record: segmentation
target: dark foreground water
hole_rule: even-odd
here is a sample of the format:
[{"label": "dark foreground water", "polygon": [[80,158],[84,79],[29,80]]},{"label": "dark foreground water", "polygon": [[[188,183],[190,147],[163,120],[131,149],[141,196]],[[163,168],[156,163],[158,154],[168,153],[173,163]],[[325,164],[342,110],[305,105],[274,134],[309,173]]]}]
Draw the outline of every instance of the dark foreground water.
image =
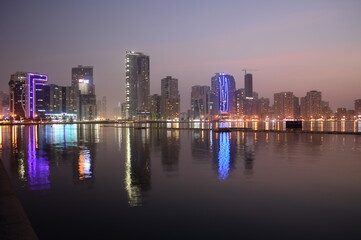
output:
[{"label": "dark foreground water", "polygon": [[83,125],[11,126],[0,127],[0,155],[16,188],[17,193],[40,239],[225,239],[229,238],[236,239],[361,239],[361,135],[335,135],[288,133],[253,133],[249,132],[215,133],[211,131],[119,128],[111,125]]}]

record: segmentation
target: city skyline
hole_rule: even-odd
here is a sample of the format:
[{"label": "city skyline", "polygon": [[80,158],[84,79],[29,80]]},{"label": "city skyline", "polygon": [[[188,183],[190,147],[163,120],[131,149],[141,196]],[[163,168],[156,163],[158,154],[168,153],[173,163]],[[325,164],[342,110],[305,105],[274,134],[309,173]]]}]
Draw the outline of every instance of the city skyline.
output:
[{"label": "city skyline", "polygon": [[[1,4],[1,37],[0,76],[3,80],[0,86],[0,90],[7,91],[10,75],[19,71],[47,74],[49,83],[63,85],[67,85],[71,79],[71,68],[80,64],[94,66],[94,80],[98,100],[107,95],[110,110],[119,102],[125,102],[125,54],[127,50],[133,50],[150,56],[150,94],[159,94],[161,89],[161,80],[168,75],[178,79],[182,113],[191,108],[190,97],[191,87],[195,85],[210,85],[211,77],[218,72],[225,72],[234,76],[237,89],[244,88],[243,69],[253,69],[253,90],[263,97],[273,99],[273,93],[292,91],[296,97],[302,97],[311,90],[321,91],[333,110],[342,107],[353,110],[354,100],[360,99],[361,59],[361,3],[357,1],[325,1],[294,3],[279,1],[255,3],[226,1],[218,2],[212,1],[192,3],[191,7],[186,3],[170,3],[159,1],[150,3],[143,1],[108,1],[84,5],[84,1],[55,3],[40,1],[29,3],[25,1],[6,1]],[[81,18],[76,12],[81,9],[87,12],[87,17],[96,13],[99,18]],[[42,12],[28,19],[26,13],[36,9]],[[214,17],[217,12],[224,12],[223,18],[219,19]],[[34,38],[26,37],[39,32],[42,37]],[[23,37],[18,37],[18,33],[22,33]]]}]

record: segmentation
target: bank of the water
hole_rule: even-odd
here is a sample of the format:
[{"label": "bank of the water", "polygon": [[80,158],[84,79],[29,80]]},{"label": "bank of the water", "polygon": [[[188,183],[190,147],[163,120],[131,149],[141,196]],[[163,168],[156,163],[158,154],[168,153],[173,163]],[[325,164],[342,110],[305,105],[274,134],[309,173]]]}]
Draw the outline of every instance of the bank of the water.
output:
[{"label": "bank of the water", "polygon": [[16,196],[8,176],[8,175],[0,158],[0,240],[34,240],[38,239],[36,234],[24,210],[22,205]]}]

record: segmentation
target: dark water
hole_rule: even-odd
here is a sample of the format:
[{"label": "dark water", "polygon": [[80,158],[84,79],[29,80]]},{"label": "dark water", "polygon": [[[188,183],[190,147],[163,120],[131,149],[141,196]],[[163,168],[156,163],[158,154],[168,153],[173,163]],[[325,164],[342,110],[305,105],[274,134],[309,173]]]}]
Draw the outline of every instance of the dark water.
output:
[{"label": "dark water", "polygon": [[249,132],[215,133],[211,131],[119,128],[109,125],[90,125],[1,126],[1,157],[12,179],[19,197],[40,239],[225,239],[231,237],[235,239],[360,239],[361,233],[361,135],[333,135],[289,133],[253,133]]}]

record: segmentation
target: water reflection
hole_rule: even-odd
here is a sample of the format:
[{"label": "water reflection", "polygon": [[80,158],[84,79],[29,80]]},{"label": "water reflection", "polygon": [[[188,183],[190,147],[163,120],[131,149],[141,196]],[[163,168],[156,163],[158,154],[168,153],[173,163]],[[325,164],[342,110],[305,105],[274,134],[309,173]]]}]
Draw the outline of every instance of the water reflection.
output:
[{"label": "water reflection", "polygon": [[219,143],[218,162],[218,166],[219,178],[220,180],[224,180],[228,177],[228,173],[230,169],[230,133],[229,133],[224,132],[219,134]]},{"label": "water reflection", "polygon": [[249,135],[245,138],[244,145],[244,160],[245,174],[250,175],[253,173],[254,158],[255,152],[255,148],[257,140],[257,133],[256,133],[252,136],[253,135]]},{"label": "water reflection", "polygon": [[128,204],[133,207],[138,206],[142,206],[142,198],[145,193],[151,188],[151,167],[150,163],[149,140],[149,136],[146,131],[132,128],[124,128],[122,131],[124,141],[123,141],[125,152],[125,189],[127,193],[128,197]]},{"label": "water reflection", "polygon": [[237,153],[237,137],[233,136],[232,133],[226,132],[220,132],[222,133],[217,133],[213,135],[214,139],[213,138],[212,148],[214,158],[214,162],[215,162],[217,167],[218,177],[222,181],[227,179],[229,177],[231,170],[235,169],[235,160]]},{"label": "water reflection", "polygon": [[178,171],[179,161],[180,141],[179,132],[178,130],[170,130],[162,129],[160,135],[161,133],[161,142],[162,164],[163,168],[166,172],[173,173],[174,173]]},{"label": "water reflection", "polygon": [[26,126],[25,130],[25,134],[27,137],[27,154],[28,178],[28,182],[30,190],[41,190],[50,188],[50,179],[49,181],[50,171],[49,162],[47,156],[45,152],[37,152],[38,146],[38,127],[33,125],[29,126]]},{"label": "water reflection", "polygon": [[79,180],[81,180],[88,179],[92,177],[92,171],[91,166],[92,168],[91,159],[90,150],[86,149],[79,151],[79,159],[78,164]]},{"label": "water reflection", "polygon": [[96,144],[99,138],[99,130],[93,125],[82,125],[68,124],[70,125],[54,124],[56,125],[36,126],[38,125],[14,126],[9,127],[10,131],[9,136],[11,144],[9,144],[10,150],[10,163],[12,168],[16,173],[18,179],[22,185],[30,190],[49,190],[52,184],[51,176],[52,172],[63,175],[66,173],[58,172],[57,166],[63,162],[71,162],[73,167],[73,178],[75,183],[82,182],[92,183],[92,178],[94,178],[94,163],[96,148]]}]

